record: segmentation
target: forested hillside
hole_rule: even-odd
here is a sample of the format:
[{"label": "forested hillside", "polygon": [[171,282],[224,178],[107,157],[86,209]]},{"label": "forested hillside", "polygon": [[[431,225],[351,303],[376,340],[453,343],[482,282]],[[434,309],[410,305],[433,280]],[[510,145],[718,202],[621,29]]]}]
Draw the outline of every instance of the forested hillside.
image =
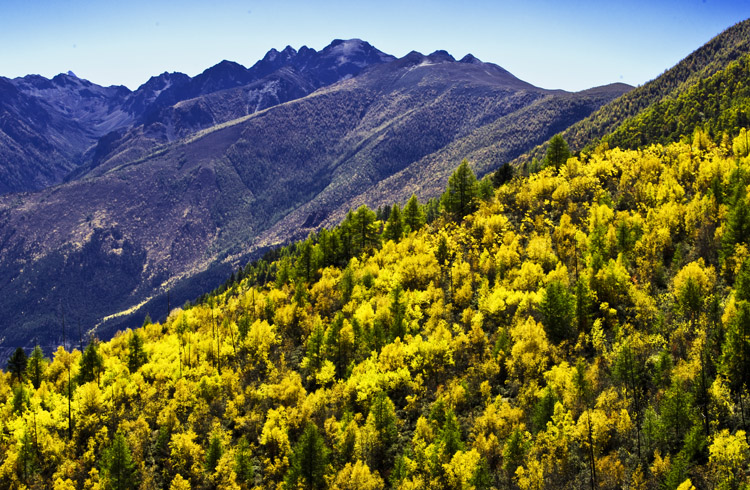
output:
[{"label": "forested hillside", "polygon": [[[596,145],[602,139],[626,125],[633,119],[661,104],[672,104],[686,92],[705,89],[696,87],[720,72],[725,71],[730,64],[747,56],[750,51],[750,18],[728,28],[655,79],[625,94],[564,131],[563,135],[574,150],[578,151],[587,146]],[[547,145],[541,145],[517,160],[524,162],[531,162],[533,158],[542,159]],[[712,97],[716,99],[723,98],[725,93],[723,86],[721,91],[714,93]],[[672,121],[667,121],[668,127],[661,131],[673,130]],[[708,120],[709,115],[698,115],[701,122]],[[682,117],[687,116],[694,120],[697,116],[686,112]],[[677,135],[692,134],[692,130]],[[733,130],[746,124],[733,126]],[[657,141],[646,139],[649,144]],[[671,113],[670,117],[677,117],[676,113]]]},{"label": "forested hillside", "polygon": [[750,159],[746,131],[713,140],[699,130],[688,141],[628,150],[602,148],[565,160],[564,151],[550,155],[547,167],[527,177],[497,173],[494,190],[487,179],[477,184],[468,165],[462,164],[449,180],[444,198],[420,206],[416,199],[377,213],[361,206],[333,230],[324,230],[241,270],[221,288],[171,312],[166,321],[123,332],[110,341],[62,345],[48,361],[38,349],[29,358],[19,349],[0,379],[0,485],[4,488],[401,488],[640,489],[739,488],[748,485],[747,384],[750,374],[750,238],[749,211]]},{"label": "forested hillside", "polygon": [[[81,173],[67,183],[33,193],[0,195],[0,278],[0,318],[0,357],[7,357],[17,346],[33,349],[35,337],[41,339],[45,351],[53,350],[62,341],[61,317],[66,315],[107,340],[118,330],[142,321],[148,311],[157,319],[164,319],[169,304],[180,304],[218,286],[236,267],[261,254],[264,249],[305,237],[310,231],[340,223],[349,208],[356,208],[364,202],[373,207],[407,199],[415,192],[422,200],[439,195],[457,162],[467,156],[482,175],[547,139],[631,88],[620,84],[574,93],[537,89],[498,66],[473,59],[455,60],[447,53],[439,51],[427,56],[414,52],[394,62],[387,57],[363,72],[295,99],[276,99],[271,107],[247,103],[247,88],[222,90],[163,113],[176,120],[147,126],[167,139],[127,138],[100,147],[102,158],[94,167],[78,167]],[[336,62],[339,43],[323,58],[336,69],[327,76],[349,70]],[[362,41],[347,44],[373,54]],[[231,63],[210,70],[233,73]],[[195,115],[195,126],[176,114]],[[198,106],[211,110],[208,116],[189,108]]]},{"label": "forested hillside", "polygon": [[698,127],[713,138],[720,138],[738,128],[747,126],[750,121],[750,89],[746,85],[746,81],[750,75],[750,54],[731,63],[724,69],[710,77],[702,79],[688,90],[674,98],[667,99],[652,106],[638,115],[626,121],[610,134],[603,138],[611,147],[636,148],[652,142],[666,143],[677,140],[683,135],[689,135]]}]

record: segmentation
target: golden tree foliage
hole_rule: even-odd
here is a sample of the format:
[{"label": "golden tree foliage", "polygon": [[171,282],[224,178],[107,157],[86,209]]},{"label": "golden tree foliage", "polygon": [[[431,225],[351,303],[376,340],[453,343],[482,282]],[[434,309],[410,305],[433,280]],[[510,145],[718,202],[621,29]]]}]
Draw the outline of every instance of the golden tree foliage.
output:
[{"label": "golden tree foliage", "polygon": [[[736,156],[698,132],[685,142],[630,150],[600,148],[573,158],[560,166],[508,181],[473,214],[455,224],[447,214],[396,242],[389,240],[345,261],[318,262],[309,276],[295,275],[293,253],[288,249],[258,274],[249,274],[185,307],[174,309],[166,320],[139,328],[145,355],[142,366],[129,365],[131,330],[98,345],[103,364],[97,379],[79,384],[83,353],[58,347],[36,388],[30,379],[0,375],[0,487],[5,488],[96,488],[108,485],[104,460],[116,433],[123,433],[140,488],[291,488],[307,480],[298,475],[320,474],[329,488],[522,488],[674,488],[707,482],[729,489],[747,485],[748,450],[743,423],[749,418],[747,388],[730,375],[746,368],[750,334],[743,330],[743,290],[733,277],[742,274],[748,243],[726,243],[729,219],[750,182],[750,165],[741,138],[734,143]],[[544,328],[560,306],[567,331],[564,339],[554,339]],[[301,447],[301,435],[310,424],[317,426],[324,451]],[[565,290],[563,303],[549,301],[554,290]]]}]

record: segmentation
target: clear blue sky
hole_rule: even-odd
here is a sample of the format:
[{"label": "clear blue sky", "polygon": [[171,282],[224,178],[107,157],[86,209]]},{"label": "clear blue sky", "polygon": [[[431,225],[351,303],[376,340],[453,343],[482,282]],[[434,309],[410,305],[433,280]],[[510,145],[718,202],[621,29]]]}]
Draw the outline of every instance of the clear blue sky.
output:
[{"label": "clear blue sky", "polygon": [[540,87],[573,90],[619,81],[637,85],[654,78],[717,34],[737,22],[750,17],[750,0],[699,0],[571,1],[535,0],[458,2],[451,0],[409,2],[387,0],[362,2],[340,1],[313,2],[302,0],[173,0],[0,0],[0,76],[13,77],[36,73],[49,77],[71,70],[81,77],[103,85],[122,84],[134,89],[152,76],[165,71],[180,71],[192,76],[226,58],[249,67],[271,48],[308,46],[319,50],[336,38],[361,38],[388,53],[401,57],[413,49],[426,54],[442,48],[459,58],[470,52],[479,58],[502,66],[520,78]]}]

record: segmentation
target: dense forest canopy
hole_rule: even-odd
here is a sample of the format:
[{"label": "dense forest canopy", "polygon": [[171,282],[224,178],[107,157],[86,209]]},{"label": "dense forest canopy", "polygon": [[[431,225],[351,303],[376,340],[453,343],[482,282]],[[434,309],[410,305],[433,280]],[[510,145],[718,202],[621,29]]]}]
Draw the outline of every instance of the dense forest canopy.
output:
[{"label": "dense forest canopy", "polygon": [[562,162],[550,155],[547,166],[534,174],[514,176],[507,168],[478,183],[466,161],[452,175],[443,198],[422,205],[416,199],[375,212],[363,205],[333,230],[323,230],[239,271],[221,288],[171,312],[166,321],[123,332],[107,343],[94,339],[82,350],[59,347],[50,360],[39,350],[16,353],[0,378],[0,486],[7,488],[383,488],[668,488],[739,488],[747,485],[750,352],[749,146],[745,129],[738,134],[713,138],[699,129],[685,141],[630,150],[602,146]]}]

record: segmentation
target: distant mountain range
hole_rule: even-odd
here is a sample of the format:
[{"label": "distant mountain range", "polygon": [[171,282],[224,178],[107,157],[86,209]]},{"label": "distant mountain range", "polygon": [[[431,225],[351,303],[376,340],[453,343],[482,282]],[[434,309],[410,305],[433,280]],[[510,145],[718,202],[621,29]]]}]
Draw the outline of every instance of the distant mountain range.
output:
[{"label": "distant mountain range", "polygon": [[458,61],[442,50],[428,55],[412,52],[399,60],[360,40],[336,41],[319,52],[308,48],[273,50],[249,69],[226,60],[193,78],[177,73],[159,74],[133,92],[123,87],[100,87],[68,73],[49,80],[38,76],[0,80],[0,198],[0,277],[0,313],[5,319],[0,350],[39,341],[52,346],[62,339],[62,318],[104,337],[141,320],[147,312],[158,318],[167,313],[167,291],[172,305],[191,299],[225,279],[231,271],[266,247],[302,236],[319,227],[337,223],[350,207],[403,202],[414,192],[423,200],[438,195],[461,158],[468,158],[480,176],[524,153],[632,88],[618,83],[577,93],[536,88],[500,68],[469,55]]},{"label": "distant mountain range", "polygon": [[[280,52],[274,49],[249,69],[231,61],[223,61],[193,78],[181,73],[164,73],[149,80],[133,92],[122,86],[102,87],[78,78],[72,73],[59,75],[50,80],[35,74],[11,80],[0,77],[0,140],[3,144],[0,155],[0,193],[38,190],[62,182],[70,172],[85,164],[97,163],[116,142],[123,147],[122,136],[136,128],[150,140],[164,142],[182,137],[195,131],[284,102],[304,96],[319,88],[356,75],[367,66],[396,60],[363,42],[338,40],[319,52],[303,46],[299,52],[289,47]],[[235,91],[206,99],[206,96],[231,89]]]}]

